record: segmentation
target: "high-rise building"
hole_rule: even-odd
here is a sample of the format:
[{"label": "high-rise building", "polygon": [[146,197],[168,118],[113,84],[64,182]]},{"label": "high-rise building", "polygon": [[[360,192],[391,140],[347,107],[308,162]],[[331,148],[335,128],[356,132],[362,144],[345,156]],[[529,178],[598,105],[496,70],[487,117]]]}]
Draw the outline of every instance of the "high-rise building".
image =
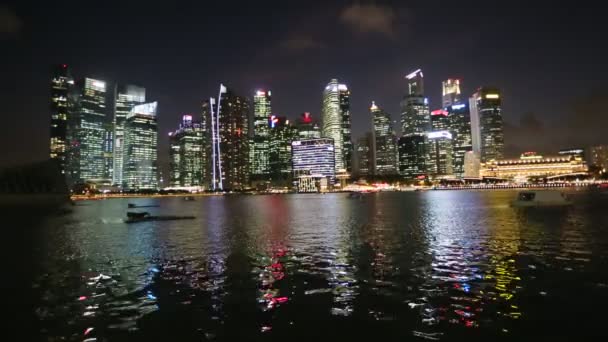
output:
[{"label": "high-rise building", "polygon": [[145,103],[145,88],[133,85],[116,85],[114,92],[114,108],[113,123],[114,127],[113,136],[113,173],[112,184],[122,185],[123,169],[123,156],[124,134],[124,127],[127,117],[135,105],[141,104]]},{"label": "high-rise building", "polygon": [[104,169],[103,178],[105,184],[112,184],[114,171],[114,164],[113,160],[114,148],[114,125],[112,121],[108,121],[104,123],[103,151],[104,163]]},{"label": "high-rise building", "polygon": [[316,139],[321,138],[321,130],[317,122],[313,119],[312,115],[308,112],[303,112],[299,117],[296,122],[296,126],[298,131],[299,136],[301,140],[310,139]]},{"label": "high-rise building", "polygon": [[236,95],[221,83],[218,98],[211,98],[203,106],[203,125],[207,127],[206,131],[209,136],[210,148],[206,150],[208,163],[208,177],[211,190],[241,190],[248,186],[250,173],[249,162],[249,120],[250,104],[247,98]]},{"label": "high-rise building", "polygon": [[466,151],[464,158],[464,173],[463,178],[480,178],[480,162],[479,155],[472,151]]},{"label": "high-rise building", "polygon": [[254,111],[253,134],[250,144],[250,161],[251,175],[257,178],[261,177],[266,178],[270,175],[269,154],[269,117],[272,115],[271,110],[271,91],[258,90],[255,94],[253,103]]},{"label": "high-rise building", "polygon": [[463,103],[458,103],[445,108],[448,112],[449,124],[449,130],[453,137],[453,167],[454,175],[458,177],[463,177],[464,175],[465,154],[470,151],[472,151],[471,130],[471,122],[468,105]]},{"label": "high-rise building", "polygon": [[594,146],[589,149],[589,154],[588,163],[598,168],[604,172],[602,173],[608,172],[608,145],[597,145],[599,146]]},{"label": "high-rise building", "polygon": [[439,109],[431,112],[431,125],[432,131],[444,130],[448,130],[450,127],[450,122],[449,113],[447,110],[443,109]]},{"label": "high-rise building", "polygon": [[503,158],[504,143],[503,126],[503,122],[501,106],[501,95],[499,89],[487,87],[482,87],[469,99],[473,151],[479,153],[482,164],[491,160],[499,160]]},{"label": "high-rise building", "polygon": [[390,115],[373,102],[370,108],[372,119],[373,132],[372,145],[372,173],[375,175],[394,175],[398,174],[397,156],[396,139]]},{"label": "high-rise building", "polygon": [[192,115],[182,115],[182,122],[176,131],[169,133],[170,141],[170,185],[173,187],[200,187],[204,186],[203,173],[205,163],[204,148],[205,137],[202,122],[194,121]]},{"label": "high-rise building", "polygon": [[426,161],[427,165],[427,172],[430,177],[434,178],[450,176],[453,176],[453,170],[452,157],[453,151],[452,134],[446,130],[441,131],[433,131],[427,133],[427,157]]},{"label": "high-rise building", "polygon": [[426,177],[427,172],[426,171],[426,143],[427,139],[425,134],[412,134],[401,137],[398,142],[399,166],[399,173],[404,177],[408,179],[422,178]]},{"label": "high-rise building", "polygon": [[461,95],[460,86],[460,80],[456,79],[449,79],[442,82],[442,107],[444,108],[460,103],[460,93]]},{"label": "high-rise building", "polygon": [[109,183],[107,168],[107,154],[104,154],[104,147],[107,147],[107,138],[108,120],[106,100],[106,82],[90,78],[85,78],[77,82],[74,92],[70,94],[71,102],[68,122],[69,149],[67,171],[71,185],[80,182],[90,182],[98,184]]},{"label": "high-rise building", "polygon": [[372,174],[373,167],[374,167],[372,162],[373,158],[372,151],[372,145],[373,135],[370,131],[357,140],[356,149],[358,168],[358,176],[364,177]]},{"label": "high-rise building", "polygon": [[134,106],[126,118],[124,129],[123,164],[123,188],[130,190],[154,190],[158,188],[158,177],[157,154],[158,150],[157,121],[157,102],[151,102]]},{"label": "high-rise building", "polygon": [[427,132],[431,129],[430,112],[429,113],[428,99],[424,97],[424,92],[423,75],[422,71],[419,69],[406,76],[408,84],[408,90],[401,103],[401,107],[402,111],[401,115],[402,135],[419,134],[423,134]]},{"label": "high-rise building", "polygon": [[292,142],[292,166],[295,178],[303,175],[308,176],[312,175],[330,179],[332,183],[335,176],[335,171],[334,142],[329,138],[322,138],[318,139],[297,140]]},{"label": "high-rise building", "polygon": [[68,140],[67,132],[69,108],[68,103],[69,93],[74,83],[66,64],[62,64],[54,67],[51,83],[51,103],[50,108],[51,112],[50,133],[50,158],[58,160],[62,174],[65,173],[66,155],[68,148]]},{"label": "high-rise building", "polygon": [[270,127],[269,142],[269,160],[270,178],[274,186],[290,186],[292,178],[292,141],[299,140],[297,128],[290,123],[285,117],[280,117],[272,115],[269,120]]},{"label": "high-rise building", "polygon": [[352,171],[351,162],[353,148],[351,138],[350,98],[350,92],[348,88],[345,84],[340,84],[337,79],[332,79],[324,89],[323,97],[322,120],[322,137],[333,139],[335,147],[335,163],[336,173],[349,173]]}]

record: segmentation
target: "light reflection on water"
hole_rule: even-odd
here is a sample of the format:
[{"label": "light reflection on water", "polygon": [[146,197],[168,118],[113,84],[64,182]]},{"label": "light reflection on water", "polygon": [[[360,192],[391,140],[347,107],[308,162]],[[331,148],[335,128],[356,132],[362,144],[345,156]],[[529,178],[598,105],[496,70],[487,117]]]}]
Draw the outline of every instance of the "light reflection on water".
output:
[{"label": "light reflection on water", "polygon": [[[48,219],[31,230],[35,237],[32,294],[36,300],[36,315],[41,336],[48,338],[130,340],[135,339],[230,340],[240,336],[250,339],[276,339],[295,336],[360,337],[443,340],[456,338],[503,339],[604,334],[593,308],[608,304],[608,230],[607,195],[577,193],[575,207],[566,209],[517,209],[507,206],[515,192],[434,191],[422,193],[376,193],[360,199],[348,199],[345,194],[312,195],[227,196],[203,198],[189,202],[176,198],[96,201],[84,203],[67,216]],[[157,208],[145,208],[152,213],[197,216],[193,221],[148,222],[129,225],[122,223],[128,202],[161,205]]]}]

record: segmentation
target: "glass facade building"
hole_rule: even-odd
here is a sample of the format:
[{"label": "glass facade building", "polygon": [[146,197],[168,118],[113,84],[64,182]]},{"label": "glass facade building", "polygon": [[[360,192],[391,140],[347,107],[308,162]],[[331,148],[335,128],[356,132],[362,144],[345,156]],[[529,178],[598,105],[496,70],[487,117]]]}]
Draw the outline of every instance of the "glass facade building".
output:
[{"label": "glass facade building", "polygon": [[322,137],[333,139],[335,147],[335,163],[336,173],[348,173],[352,171],[352,157],[353,147],[351,137],[350,97],[350,91],[345,84],[340,84],[337,79],[332,79],[325,88],[323,94],[322,121]]},{"label": "glass facade building", "polygon": [[170,187],[204,187],[203,171],[206,160],[204,153],[205,137],[202,123],[199,121],[194,121],[192,115],[183,115],[182,122],[177,130],[169,134],[170,142]]},{"label": "glass facade building", "polygon": [[85,78],[77,82],[74,93],[70,94],[72,104],[69,113],[68,133],[70,142],[67,167],[70,183],[89,182],[100,184],[109,183],[107,167],[107,154],[104,149],[108,150],[107,140],[108,120],[106,100],[106,82],[90,78]]},{"label": "glass facade building", "polygon": [[463,177],[465,172],[464,167],[465,162],[464,159],[466,153],[472,151],[471,126],[471,122],[469,110],[469,105],[462,103],[458,104],[454,104],[446,108],[449,114],[449,130],[453,137],[453,171],[455,176],[459,177]]},{"label": "glass facade building", "polygon": [[240,190],[248,187],[250,173],[249,160],[249,124],[250,106],[248,98],[237,95],[221,84],[218,98],[210,98],[203,106],[203,125],[207,126],[206,133],[211,144],[206,151],[206,159],[209,165],[207,169],[210,189],[215,190]]},{"label": "glass facade building", "polygon": [[452,134],[446,130],[434,131],[427,133],[427,145],[426,149],[427,153],[427,157],[426,161],[427,165],[427,172],[430,177],[435,178],[453,176],[453,168],[452,159],[453,149]]},{"label": "glass facade building", "polygon": [[113,122],[114,126],[113,137],[113,173],[112,184],[122,185],[123,169],[123,156],[124,134],[124,128],[127,117],[135,105],[142,104],[146,102],[145,88],[133,85],[116,85],[114,92],[114,109]]},{"label": "glass facade building", "polygon": [[309,176],[313,175],[333,180],[335,177],[335,171],[334,142],[329,138],[298,140],[292,142],[292,169],[296,178],[301,175],[305,175]]},{"label": "glass facade building", "polygon": [[152,102],[134,106],[126,118],[124,129],[123,168],[123,188],[130,190],[158,189],[158,183],[157,152],[158,151],[157,120],[157,102]]},{"label": "glass facade building", "polygon": [[299,138],[302,140],[307,139],[316,139],[321,138],[321,130],[317,122],[313,119],[312,115],[308,112],[303,112],[299,117],[296,122],[296,126],[298,131]]},{"label": "glass facade building", "polygon": [[419,134],[423,134],[427,132],[431,129],[431,123],[428,103],[428,99],[424,97],[424,81],[422,71],[419,69],[406,76],[408,87],[406,94],[401,103],[401,117],[402,135]]},{"label": "glass facade building", "polygon": [[270,125],[269,144],[269,160],[270,178],[274,186],[290,186],[292,178],[292,141],[299,140],[297,128],[290,124],[289,120],[283,117],[279,117],[272,115],[269,121]]},{"label": "glass facade building", "polygon": [[272,114],[271,109],[271,91],[257,90],[254,96],[253,105],[254,109],[253,134],[250,145],[250,161],[251,175],[257,178],[261,177],[266,178],[270,175],[269,152],[269,118]]},{"label": "glass facade building", "polygon": [[66,155],[68,148],[68,138],[67,134],[68,122],[68,100],[70,91],[74,84],[67,65],[63,64],[54,67],[51,83],[51,100],[50,109],[51,113],[50,130],[50,158],[58,160],[62,173],[65,173],[66,161]]},{"label": "glass facade building", "polygon": [[501,93],[497,88],[482,87],[469,99],[470,108],[471,130],[473,151],[479,154],[482,163],[492,160],[499,160],[503,158],[504,143],[503,122],[501,104]]},{"label": "glass facade building", "polygon": [[413,179],[422,177],[426,177],[426,143],[427,139],[425,134],[412,134],[401,137],[398,142],[399,166],[399,173],[407,179]]},{"label": "glass facade building", "polygon": [[358,176],[364,177],[372,174],[373,166],[372,162],[373,158],[372,151],[372,144],[373,136],[371,132],[367,132],[363,137],[361,137],[357,140],[356,149],[358,168]]},{"label": "glass facade building", "polygon": [[456,79],[449,79],[442,82],[442,107],[444,108],[460,103],[460,96],[461,92],[460,87],[460,80]]},{"label": "glass facade building", "polygon": [[373,129],[372,133],[373,137],[371,142],[372,146],[371,150],[372,154],[372,171],[374,175],[394,175],[398,174],[398,169],[397,160],[398,156],[396,144],[396,137],[394,132],[390,114],[384,111],[373,102],[370,108]]}]

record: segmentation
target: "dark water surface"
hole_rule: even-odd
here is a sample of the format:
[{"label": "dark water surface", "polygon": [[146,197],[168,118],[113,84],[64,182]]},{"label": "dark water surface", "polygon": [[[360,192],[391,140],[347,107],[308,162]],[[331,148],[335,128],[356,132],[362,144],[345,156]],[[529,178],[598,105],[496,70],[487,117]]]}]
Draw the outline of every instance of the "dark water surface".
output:
[{"label": "dark water surface", "polygon": [[[575,192],[575,207],[559,209],[516,209],[508,206],[516,191],[434,191],[419,193],[382,193],[351,200],[345,194],[301,195],[233,196],[199,198],[191,202],[176,198],[150,199],[121,199],[81,202],[66,216],[31,219],[21,231],[18,250],[7,257],[21,260],[15,272],[25,299],[17,316],[29,321],[27,336],[40,340],[61,341],[230,341],[315,339],[340,341],[493,340],[570,340],[608,337],[608,194]],[[158,208],[139,209],[162,215],[196,215],[196,220],[136,223],[128,226],[122,222],[128,203],[161,204]]]}]

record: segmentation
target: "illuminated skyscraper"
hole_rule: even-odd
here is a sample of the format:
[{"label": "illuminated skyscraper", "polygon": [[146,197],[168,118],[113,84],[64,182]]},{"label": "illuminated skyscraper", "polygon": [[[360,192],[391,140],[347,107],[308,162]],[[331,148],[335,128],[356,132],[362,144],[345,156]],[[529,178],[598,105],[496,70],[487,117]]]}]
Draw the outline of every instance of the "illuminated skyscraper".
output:
[{"label": "illuminated skyscraper", "polygon": [[371,153],[372,151],[372,157],[371,161],[373,166],[371,170],[374,175],[394,175],[398,174],[397,156],[396,139],[390,115],[373,102],[370,108],[373,129],[372,134],[373,135]]},{"label": "illuminated skyscraper", "polygon": [[250,165],[252,177],[253,176],[257,178],[261,177],[266,178],[270,175],[269,156],[269,118],[272,114],[271,109],[271,91],[258,90],[254,96],[253,104],[254,108],[253,137],[250,146]]},{"label": "illuminated skyscraper", "polygon": [[203,127],[201,122],[194,121],[192,115],[182,115],[182,122],[177,130],[169,134],[170,140],[170,185],[174,187],[200,187],[204,186],[203,173],[205,163],[204,146],[205,137]]},{"label": "illuminated skyscraper", "polygon": [[479,154],[482,163],[492,160],[499,160],[503,158],[504,143],[503,124],[501,105],[501,96],[499,90],[495,88],[486,87],[482,87],[469,99],[470,111],[471,127],[473,151]]},{"label": "illuminated skyscraper", "polygon": [[401,137],[398,142],[399,166],[399,173],[407,179],[412,179],[426,177],[426,143],[427,139],[425,134],[411,134],[406,136]]},{"label": "illuminated skyscraper", "polygon": [[72,79],[67,65],[63,64],[54,67],[53,73],[53,77],[51,81],[51,100],[50,147],[50,158],[58,160],[62,173],[65,173],[66,155],[68,147],[67,135],[68,115],[68,99],[69,93],[74,83]]},{"label": "illuminated skyscraper", "polygon": [[472,151],[471,130],[471,123],[469,109],[469,105],[462,103],[458,104],[454,104],[446,108],[449,120],[449,130],[453,137],[453,171],[455,176],[459,177],[463,177],[465,172],[464,167],[465,161],[464,159],[467,152]]},{"label": "illuminated skyscraper", "polygon": [[323,177],[333,180],[335,176],[335,171],[334,142],[328,138],[299,140],[292,142],[292,161],[294,176],[297,177],[302,175]]},{"label": "illuminated skyscraper", "polygon": [[302,140],[307,139],[316,139],[321,138],[321,130],[317,122],[313,118],[309,112],[305,112],[300,115],[296,122],[296,125],[300,139]]},{"label": "illuminated skyscraper", "polygon": [[291,185],[292,173],[292,142],[299,139],[297,129],[284,117],[279,117],[272,115],[269,121],[270,126],[269,141],[269,160],[270,178],[274,186],[282,186],[286,187]]},{"label": "illuminated skyscraper", "polygon": [[113,122],[114,126],[113,139],[114,137],[113,152],[113,175],[112,184],[122,185],[124,132],[124,127],[127,116],[133,108],[136,105],[145,103],[145,88],[133,85],[117,85],[114,90],[115,100]]},{"label": "illuminated skyscraper", "polygon": [[444,108],[460,103],[460,93],[461,95],[460,86],[460,80],[456,79],[449,79],[442,82],[442,104],[443,108]]},{"label": "illuminated skyscraper", "polygon": [[107,153],[104,155],[104,148],[108,149],[107,142],[108,119],[106,101],[106,82],[89,78],[84,78],[78,82],[70,96],[72,105],[69,112],[68,127],[69,143],[68,164],[66,169],[71,183],[84,182],[91,182],[99,184],[105,184],[109,183],[107,167]]},{"label": "illuminated skyscraper", "polygon": [[424,97],[424,88],[423,75],[422,71],[419,69],[406,76],[408,84],[408,90],[401,103],[401,107],[402,111],[401,115],[402,135],[419,134],[423,134],[427,132],[431,129],[430,112],[429,113],[428,99]]},{"label": "illuminated skyscraper", "polygon": [[158,150],[157,121],[157,102],[152,102],[134,106],[126,117],[124,128],[123,165],[123,182],[122,186],[126,189],[131,190],[158,189],[158,183],[157,154]]},{"label": "illuminated skyscraper", "polygon": [[372,162],[373,158],[372,151],[372,145],[373,135],[370,131],[361,137],[357,140],[356,149],[358,168],[358,176],[364,177],[372,174],[373,167],[374,167]]},{"label": "illuminated skyscraper", "polygon": [[211,190],[241,190],[248,186],[250,172],[249,163],[249,117],[250,105],[247,98],[238,96],[221,84],[218,98],[210,98],[203,106],[203,124],[207,127],[206,131],[210,142],[210,148],[205,152],[209,167],[207,172]]},{"label": "illuminated skyscraper", "polygon": [[453,172],[452,155],[453,151],[452,134],[446,130],[441,131],[434,131],[427,133],[427,157],[426,161],[427,167],[427,173],[434,178],[448,176],[452,176]]},{"label": "illuminated skyscraper", "polygon": [[336,162],[335,163],[336,173],[351,172],[351,161],[353,148],[351,138],[350,98],[350,92],[345,84],[340,84],[337,79],[332,79],[325,88],[323,95],[322,122],[322,137],[330,138],[334,141]]},{"label": "illuminated skyscraper", "polygon": [[443,109],[439,109],[431,112],[431,127],[433,131],[444,130],[448,130],[450,126],[450,120],[448,111]]}]

